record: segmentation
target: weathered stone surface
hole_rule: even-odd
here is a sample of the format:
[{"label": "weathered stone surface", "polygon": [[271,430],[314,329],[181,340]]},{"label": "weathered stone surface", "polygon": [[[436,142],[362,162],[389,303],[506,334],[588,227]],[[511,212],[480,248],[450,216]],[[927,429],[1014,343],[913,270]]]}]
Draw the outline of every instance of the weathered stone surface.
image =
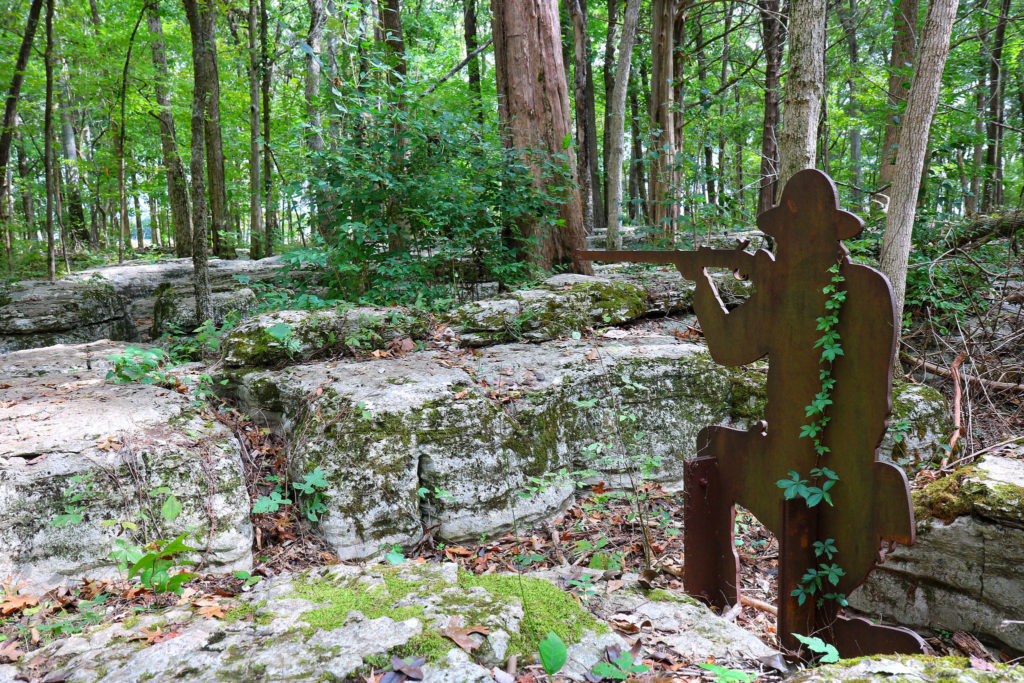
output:
[{"label": "weathered stone surface", "polygon": [[237,367],[242,366],[268,367],[300,361],[346,349],[381,349],[397,338],[406,337],[420,339],[425,335],[426,325],[423,316],[406,309],[369,307],[357,307],[345,310],[326,309],[317,311],[299,310],[283,310],[259,315],[246,321],[231,331],[223,341],[221,346],[226,364]]},{"label": "weathered stone surface", "polygon": [[567,274],[550,277],[539,288],[513,292],[504,297],[478,301],[463,305],[447,316],[447,321],[459,334],[463,344],[469,346],[485,346],[491,344],[516,341],[543,341],[584,331],[591,327],[621,324],[642,316],[646,311],[644,291],[633,284],[594,277]]},{"label": "weathered stone surface", "polygon": [[291,469],[296,478],[320,466],[330,482],[329,512],[321,522],[325,536],[342,558],[367,557],[385,544],[418,542],[423,528],[436,526],[441,538],[459,540],[509,529],[514,518],[521,524],[553,514],[570,501],[574,487],[561,474],[594,469],[591,479],[625,488],[631,470],[673,487],[681,482],[683,459],[692,456],[698,430],[713,424],[751,425],[763,416],[765,367],[726,368],[713,363],[704,346],[662,336],[631,335],[618,339],[495,346],[476,353],[420,352],[396,359],[308,364],[276,372],[228,373],[236,382],[229,389],[245,411],[280,424],[293,443]]},{"label": "weathered stone surface", "polygon": [[1024,651],[1024,589],[1024,461],[1000,457],[989,457],[975,466],[935,482],[914,496],[918,521],[917,540],[913,547],[898,547],[849,598],[852,606],[866,614],[907,626],[963,630],[1018,651]]},{"label": "weathered stone surface", "polygon": [[[438,523],[441,538],[460,539],[511,528],[513,513],[521,524],[553,513],[569,501],[574,487],[558,480],[526,499],[517,495],[549,473],[594,468],[606,482],[622,479],[625,469],[642,467],[641,458],[649,459],[654,477],[670,483],[681,479],[682,458],[692,450],[697,431],[705,425],[746,417],[756,410],[757,371],[727,369],[714,365],[701,346],[663,337],[596,344],[581,341],[492,347],[475,356],[457,356],[440,352],[411,353],[402,359],[295,366],[280,372],[258,372],[245,375],[235,390],[245,411],[280,419],[293,442],[291,466],[296,477],[321,466],[331,484],[330,511],[322,522],[323,533],[342,558],[368,556],[384,544],[417,542],[424,526]],[[621,409],[637,415],[636,438],[631,427],[617,438],[611,430]],[[597,441],[608,442],[615,454],[598,462],[588,459],[583,450]],[[515,397],[505,413],[498,405]]]},{"label": "weathered stone surface", "polygon": [[[169,284],[158,288],[150,311],[153,321],[148,333],[154,339],[174,329],[190,334],[205,321],[197,319],[194,285],[190,284]],[[211,284],[211,298],[214,314],[214,323],[222,323],[229,312],[235,311],[243,314],[256,304],[256,294],[251,288],[241,286],[237,281],[219,281]]]},{"label": "weathered stone surface", "polygon": [[959,657],[897,656],[874,656],[849,660],[802,671],[785,680],[795,683],[807,683],[880,680],[895,683],[927,683],[935,681],[956,681],[960,683],[1024,682],[1024,668],[1018,665],[992,664],[992,671],[987,671],[972,667],[968,659]]},{"label": "weathered stone surface", "polygon": [[[83,355],[98,350],[96,345],[58,348],[49,375],[31,377],[26,367],[36,350],[0,356],[0,367],[13,367],[20,376],[7,375],[0,391],[0,556],[0,576],[22,575],[36,587],[47,587],[88,574],[93,576],[110,575],[115,569],[107,558],[122,522],[137,524],[137,531],[123,533],[121,538],[139,541],[172,538],[191,526],[198,528],[197,546],[204,549],[211,529],[209,565],[229,570],[251,567],[249,505],[237,443],[230,432],[216,421],[204,422],[186,396],[154,385],[105,383],[108,344],[92,370],[80,367]],[[167,486],[183,507],[180,515],[170,524],[159,513],[169,494],[153,491]],[[79,523],[56,524],[59,515],[82,515]]]},{"label": "weathered stone surface", "polygon": [[[122,264],[79,271],[63,278],[70,281],[93,281],[97,280],[111,284],[116,292],[134,300],[152,296],[161,285],[191,283],[193,272],[192,258],[172,258],[153,262],[144,260],[128,261]],[[234,275],[244,276],[254,280],[263,280],[272,277],[278,273],[283,263],[280,257],[271,257],[257,261],[210,259],[208,265],[212,281],[225,280],[236,281]]]},{"label": "weathered stone surface", "polygon": [[0,377],[7,379],[18,377],[40,377],[45,375],[93,372],[103,376],[115,365],[108,357],[122,352],[127,345],[122,342],[116,342],[105,339],[85,344],[59,345],[0,354]]},{"label": "weathered stone surface", "polygon": [[[71,683],[125,683],[143,680],[162,682],[232,680],[263,682],[290,680],[357,680],[363,675],[390,669],[390,657],[425,656],[424,682],[492,681],[491,669],[515,655],[521,666],[535,660],[538,641],[554,630],[569,647],[569,660],[558,677],[581,682],[609,645],[628,650],[624,640],[546,578],[530,575],[471,576],[452,565],[402,565],[392,568],[340,566],[265,580],[236,599],[220,601],[229,618],[205,619],[188,607],[174,607],[145,614],[132,625],[116,624],[59,640],[31,656],[41,655]],[[704,642],[719,662],[753,674],[762,672],[756,657],[775,652],[696,602],[664,593],[640,595],[633,576],[615,597],[597,606],[600,611],[643,607],[667,619],[664,624],[643,626],[645,633],[663,638],[677,635],[671,629],[684,628],[698,632],[691,642]],[[490,633],[469,635],[479,646],[467,654],[441,632],[454,623],[484,626]],[[172,622],[178,635],[153,645],[140,636],[143,630]],[[673,649],[676,642],[645,638],[641,659],[656,650]],[[25,661],[9,669],[28,669]]]},{"label": "weathered stone surface", "polygon": [[138,334],[123,298],[108,284],[91,281],[70,282],[66,281],[48,282],[27,281],[7,286],[0,285],[0,353],[61,344],[74,344],[102,339],[135,340]]}]

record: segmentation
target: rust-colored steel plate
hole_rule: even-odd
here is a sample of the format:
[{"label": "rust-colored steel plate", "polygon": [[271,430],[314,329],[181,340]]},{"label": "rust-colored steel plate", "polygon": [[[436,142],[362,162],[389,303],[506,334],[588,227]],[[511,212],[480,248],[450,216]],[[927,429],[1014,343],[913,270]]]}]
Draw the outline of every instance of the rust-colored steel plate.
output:
[{"label": "rust-colored steel plate", "polygon": [[[834,643],[843,655],[923,651],[923,641],[912,632],[843,616],[837,602],[808,600],[801,606],[791,593],[806,571],[825,560],[815,557],[814,542],[832,538],[838,552],[832,560],[846,573],[824,592],[849,594],[877,563],[882,542],[912,543],[915,535],[908,483],[902,470],[877,459],[877,449],[886,431],[898,329],[891,286],[883,275],[870,267],[853,263],[841,241],[856,236],[864,225],[856,215],[839,209],[836,188],[828,176],[814,169],[796,173],[786,185],[779,205],[757,217],[759,229],[775,239],[777,253],[744,251],[742,243],[734,249],[700,249],[689,251],[586,251],[580,257],[591,260],[649,262],[675,265],[685,278],[696,281],[694,307],[713,359],[723,365],[740,365],[768,358],[766,420],[747,431],[718,426],[706,427],[699,436],[697,457],[686,464],[685,549],[684,585],[694,594],[720,607],[738,600],[738,570],[733,537],[734,505],[746,506],[780,540],[778,632],[782,646],[796,651],[800,645],[791,634],[816,635]],[[847,294],[838,325],[843,353],[831,367],[835,383],[824,442],[832,451],[819,460],[810,438],[799,436],[808,419],[805,410],[821,388],[818,318],[825,315],[830,266],[839,262]],[[834,504],[809,508],[802,499],[786,501],[776,482],[794,471],[809,480],[811,468],[825,466],[840,477],[830,492]],[[731,311],[726,310],[704,268],[727,268],[753,281],[750,298]]]}]

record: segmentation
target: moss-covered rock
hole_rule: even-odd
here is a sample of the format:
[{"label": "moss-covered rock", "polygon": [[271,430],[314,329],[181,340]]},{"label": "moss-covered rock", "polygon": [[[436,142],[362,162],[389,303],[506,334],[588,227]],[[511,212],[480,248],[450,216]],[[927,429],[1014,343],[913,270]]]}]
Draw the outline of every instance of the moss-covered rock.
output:
[{"label": "moss-covered rock", "polygon": [[968,659],[960,657],[902,656],[889,655],[857,658],[802,671],[786,680],[796,683],[805,683],[882,680],[894,683],[913,683],[943,681],[956,681],[960,683],[988,683],[1024,681],[1024,667],[993,663],[990,671],[972,667]]},{"label": "moss-covered rock", "polygon": [[8,286],[0,284],[0,353],[63,344],[75,344],[105,339],[133,341],[139,337],[125,300],[106,282],[86,281],[24,282]]},{"label": "moss-covered rock", "polygon": [[[51,372],[42,376],[9,376],[0,389],[0,405],[5,406],[0,434],[0,575],[22,575],[38,588],[88,576],[111,576],[117,571],[108,556],[116,539],[132,544],[173,538],[192,526],[198,532],[191,545],[210,549],[208,566],[239,570],[251,567],[249,508],[238,443],[224,425],[199,418],[188,397],[155,385],[107,383],[102,362],[94,366],[72,347],[61,347],[67,365],[50,360]],[[182,510],[172,521],[160,511],[172,495]],[[21,367],[15,358],[36,353],[26,351],[0,358],[0,367]]]},{"label": "moss-covered rock", "polygon": [[479,346],[516,341],[543,341],[565,336],[597,326],[618,325],[640,317],[647,312],[645,291],[635,284],[579,275],[558,275],[548,279],[538,288],[513,292],[504,297],[469,303],[455,310],[446,320],[459,333],[462,344],[469,346]]},{"label": "moss-covered rock", "polygon": [[[152,324],[149,331],[153,338],[177,330],[189,335],[205,321],[198,319],[195,303],[195,291],[192,283],[173,284],[167,283],[159,287],[156,291],[152,309]],[[230,312],[244,313],[256,305],[256,293],[251,289],[240,285],[234,280],[218,282],[216,286],[212,287],[211,298],[215,323],[220,324]]]},{"label": "moss-covered rock", "polygon": [[233,366],[269,367],[325,356],[345,350],[368,350],[381,349],[398,337],[422,339],[427,330],[426,319],[421,313],[399,308],[357,307],[343,310],[283,310],[262,314],[244,322],[229,333],[222,344],[226,364]]},{"label": "moss-covered rock", "polygon": [[914,494],[915,512],[918,519],[917,540],[914,546],[897,548],[850,597],[851,604],[860,611],[904,625],[967,631],[1016,651],[1024,651],[1024,625],[1019,620],[1024,611],[1024,460],[991,456],[979,463],[932,483]]},{"label": "moss-covered rock", "polygon": [[[625,586],[610,595],[592,598],[589,604],[560,589],[557,573],[473,576],[451,564],[405,563],[395,567],[338,566],[264,579],[248,593],[218,602],[230,619],[208,619],[188,604],[156,610],[120,623],[89,629],[48,645],[4,671],[12,679],[39,656],[76,683],[103,681],[317,681],[355,680],[391,669],[391,657],[423,657],[424,682],[493,681],[491,669],[515,658],[520,673],[536,660],[538,643],[553,631],[568,647],[568,659],[558,678],[589,682],[592,666],[605,657],[607,646],[627,650],[629,646],[596,613],[619,622],[633,618],[647,630],[654,618],[658,637],[638,639],[640,660],[669,651],[691,660],[713,657],[721,664],[750,672],[760,672],[758,657],[778,655],[752,635],[692,600],[639,595],[635,575],[624,576]],[[453,626],[484,628],[467,636],[478,646],[465,653],[444,631]],[[144,635],[172,623],[175,635],[155,644]]]}]

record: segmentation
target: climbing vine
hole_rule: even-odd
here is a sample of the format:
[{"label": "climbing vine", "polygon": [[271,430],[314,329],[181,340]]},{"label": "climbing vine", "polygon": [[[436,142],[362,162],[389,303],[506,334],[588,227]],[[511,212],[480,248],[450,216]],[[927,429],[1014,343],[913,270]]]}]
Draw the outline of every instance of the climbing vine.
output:
[{"label": "climbing vine", "polygon": [[[788,478],[777,480],[777,486],[783,490],[786,499],[803,498],[810,509],[823,502],[833,506],[830,491],[840,479],[835,472],[821,463],[831,451],[824,441],[824,431],[830,420],[828,408],[832,405],[832,394],[834,389],[833,364],[837,358],[844,355],[838,328],[839,315],[848,293],[843,286],[845,279],[840,271],[841,260],[830,267],[831,281],[822,290],[827,296],[824,315],[816,319],[817,329],[823,333],[813,347],[821,349],[819,377],[821,386],[811,403],[804,408],[809,421],[802,427],[799,437],[813,440],[817,466],[810,470],[810,476],[814,483],[801,477],[799,472],[792,470],[788,472]],[[828,585],[837,586],[841,577],[845,575],[845,571],[832,560],[838,551],[833,538],[813,543],[815,557],[820,561],[819,565],[808,569],[791,593],[802,606],[809,596],[820,595],[818,606],[826,599],[834,600],[842,606],[847,606],[845,593],[825,592]]]}]

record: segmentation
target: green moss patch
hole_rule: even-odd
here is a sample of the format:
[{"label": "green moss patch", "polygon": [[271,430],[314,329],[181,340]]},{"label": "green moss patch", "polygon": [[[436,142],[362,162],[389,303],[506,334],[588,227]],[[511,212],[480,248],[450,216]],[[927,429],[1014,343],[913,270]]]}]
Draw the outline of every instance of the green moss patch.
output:
[{"label": "green moss patch", "polygon": [[596,633],[603,633],[609,630],[606,624],[598,621],[578,603],[575,597],[560,589],[547,580],[513,575],[486,575],[476,576],[460,571],[459,584],[464,587],[481,586],[491,594],[507,602],[518,601],[523,605],[525,615],[519,634],[513,634],[509,647],[509,653],[521,655],[535,652],[538,643],[550,632],[556,633],[568,644],[579,642],[587,629]]},{"label": "green moss patch", "polygon": [[948,524],[958,517],[973,514],[985,517],[1000,516],[1016,516],[1024,520],[1024,488],[1010,484],[986,481],[985,473],[975,466],[969,466],[933,482],[913,493],[915,516],[918,521],[934,517]]}]

